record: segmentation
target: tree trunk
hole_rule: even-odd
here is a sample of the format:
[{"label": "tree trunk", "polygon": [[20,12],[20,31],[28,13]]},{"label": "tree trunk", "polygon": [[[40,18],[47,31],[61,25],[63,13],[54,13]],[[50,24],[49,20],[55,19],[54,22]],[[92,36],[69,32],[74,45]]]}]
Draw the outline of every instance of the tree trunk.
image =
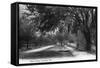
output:
[{"label": "tree trunk", "polygon": [[27,42],[27,50],[28,48],[28,40]]},{"label": "tree trunk", "polygon": [[91,51],[91,38],[90,31],[87,27],[86,30],[83,31],[86,41],[86,51],[89,51],[87,52]]},{"label": "tree trunk", "polygon": [[61,47],[63,47],[62,41],[61,43]]}]

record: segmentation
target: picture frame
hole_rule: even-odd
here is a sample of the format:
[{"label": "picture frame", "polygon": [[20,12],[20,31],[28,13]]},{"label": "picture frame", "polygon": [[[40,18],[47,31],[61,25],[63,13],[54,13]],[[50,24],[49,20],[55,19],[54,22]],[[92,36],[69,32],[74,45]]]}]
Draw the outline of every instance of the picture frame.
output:
[{"label": "picture frame", "polygon": [[[25,65],[31,65],[48,64],[67,63],[82,62],[97,61],[97,7],[95,6],[87,6],[71,5],[53,4],[43,3],[39,3],[21,2],[16,2],[11,4],[11,64],[18,66]],[[88,47],[87,45],[88,43]]]}]

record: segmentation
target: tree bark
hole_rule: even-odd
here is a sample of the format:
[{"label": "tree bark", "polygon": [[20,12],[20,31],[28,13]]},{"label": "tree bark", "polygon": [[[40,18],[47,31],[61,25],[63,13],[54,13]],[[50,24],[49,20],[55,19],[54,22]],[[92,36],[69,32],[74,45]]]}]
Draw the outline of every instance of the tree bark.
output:
[{"label": "tree bark", "polygon": [[83,31],[86,41],[86,51],[89,51],[87,52],[91,51],[91,36],[89,28],[85,28],[87,29]]},{"label": "tree bark", "polygon": [[27,50],[28,48],[28,40],[27,42]]}]

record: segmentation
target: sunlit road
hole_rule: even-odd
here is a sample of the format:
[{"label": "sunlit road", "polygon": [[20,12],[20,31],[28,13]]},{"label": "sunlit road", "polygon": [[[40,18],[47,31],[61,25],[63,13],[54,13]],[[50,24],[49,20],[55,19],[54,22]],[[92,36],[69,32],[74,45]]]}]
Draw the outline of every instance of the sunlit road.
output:
[{"label": "sunlit road", "polygon": [[39,52],[45,50],[46,50],[55,46],[56,45],[49,45],[51,46],[47,46],[35,49],[26,51],[22,52],[24,53],[30,53]]},{"label": "sunlit road", "polygon": [[71,51],[72,49],[66,47],[64,50],[61,46],[61,48],[55,45],[48,45],[50,46],[46,46],[35,49],[25,51],[19,54],[19,59],[20,57],[19,62],[20,63],[38,63],[43,62],[41,63],[46,62],[51,62],[66,61],[72,61],[81,60],[85,60],[96,59],[96,55],[90,54],[86,52],[78,51],[74,51],[76,50]]}]

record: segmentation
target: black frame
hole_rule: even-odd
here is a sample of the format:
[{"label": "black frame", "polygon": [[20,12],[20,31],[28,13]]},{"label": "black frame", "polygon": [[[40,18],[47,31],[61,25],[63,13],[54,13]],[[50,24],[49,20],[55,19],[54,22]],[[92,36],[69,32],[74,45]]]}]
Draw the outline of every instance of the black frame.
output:
[{"label": "black frame", "polygon": [[[97,59],[98,57],[97,57],[98,55],[97,55],[97,52],[98,50],[97,49],[98,47],[96,46],[96,59],[95,60],[81,60],[80,61],[78,60],[78,61],[46,62],[46,63],[28,63],[28,64],[19,64],[19,50],[18,50],[18,44],[20,44],[18,43],[18,33],[19,33],[19,29],[18,29],[19,28],[19,4],[30,4],[30,5],[49,5],[49,6],[63,6],[63,7],[67,7],[68,6],[69,7],[70,6],[70,7],[86,7],[86,8],[95,8],[96,9],[96,22],[97,22],[97,10],[98,8],[96,6],[80,6],[78,5],[76,6],[77,5],[47,4],[47,3],[30,3],[30,2],[16,2],[11,4],[11,64],[15,65],[15,66],[22,66],[23,65],[57,64],[58,63],[90,62],[90,61],[97,61],[98,59]],[[98,42],[97,42],[98,40],[97,40],[97,28],[96,28],[96,40],[97,40],[96,42],[96,45],[97,45]],[[97,27],[97,23],[96,23],[96,27]],[[15,23],[14,23],[15,22]]]}]

